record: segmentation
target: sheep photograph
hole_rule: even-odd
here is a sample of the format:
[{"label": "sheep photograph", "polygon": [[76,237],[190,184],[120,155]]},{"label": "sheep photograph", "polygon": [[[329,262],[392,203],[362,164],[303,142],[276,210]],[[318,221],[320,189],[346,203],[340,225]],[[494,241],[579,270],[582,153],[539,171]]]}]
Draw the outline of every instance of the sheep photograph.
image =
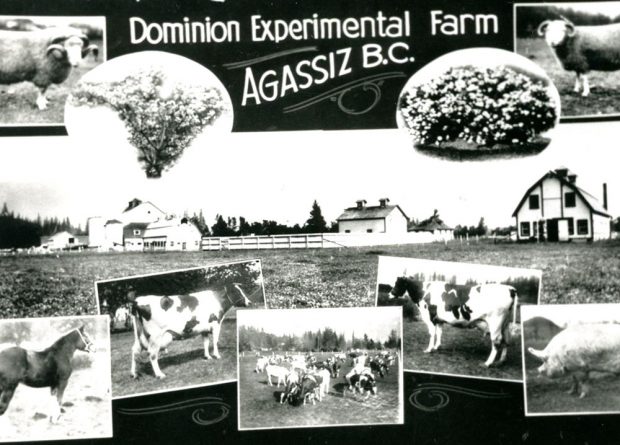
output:
[{"label": "sheep photograph", "polygon": [[522,381],[521,354],[519,344],[520,328],[519,307],[532,304],[538,304],[542,274],[539,270],[410,258],[379,256],[377,280],[377,306],[399,306],[403,307],[404,325],[403,330],[404,368],[409,371],[500,380]]},{"label": "sheep photograph", "polygon": [[594,2],[590,3],[547,3],[539,5],[515,5],[515,52],[529,59],[546,71],[559,91],[562,104],[562,117],[578,117],[616,115],[620,112],[620,2]]},{"label": "sheep photograph", "polygon": [[489,48],[470,48],[449,53],[436,59],[417,72],[408,80],[399,97],[396,119],[399,128],[406,130],[416,151],[430,156],[457,161],[521,157],[541,153],[551,142],[552,131],[558,122],[560,114],[560,100],[557,90],[545,72],[530,60],[505,50]]},{"label": "sheep photograph", "polygon": [[115,58],[97,68],[82,78],[70,95],[65,112],[65,123],[70,137],[89,144],[93,137],[109,140],[107,156],[123,164],[129,164],[141,169],[147,178],[161,178],[192,150],[207,150],[215,145],[215,138],[231,131],[233,121],[232,102],[225,87],[214,73],[197,62],[175,54],[158,51],[144,51]]},{"label": "sheep photograph", "polygon": [[110,339],[107,316],[80,316],[68,317],[13,319],[0,321],[0,442],[107,438],[112,437],[112,415],[110,357]]},{"label": "sheep photograph", "polygon": [[238,417],[240,430],[337,426],[403,424],[402,311],[397,307],[385,308],[367,307],[363,308],[339,308],[240,310],[238,314]]},{"label": "sheep photograph", "polygon": [[620,304],[559,304],[555,305],[523,306],[521,312],[523,333],[522,337],[525,407],[527,416],[603,414],[620,413],[620,325]]},{"label": "sheep photograph", "polygon": [[108,315],[111,328],[112,394],[116,398],[208,385],[232,381],[236,376],[236,321],[238,308],[265,309],[265,299],[261,264],[261,260],[245,260],[179,270],[107,280],[97,281],[95,287],[100,313]]},{"label": "sheep photograph", "polygon": [[64,109],[66,100],[70,92],[83,75],[102,63],[106,59],[105,17],[0,16],[0,125],[9,126],[36,125],[62,125],[64,120]]}]

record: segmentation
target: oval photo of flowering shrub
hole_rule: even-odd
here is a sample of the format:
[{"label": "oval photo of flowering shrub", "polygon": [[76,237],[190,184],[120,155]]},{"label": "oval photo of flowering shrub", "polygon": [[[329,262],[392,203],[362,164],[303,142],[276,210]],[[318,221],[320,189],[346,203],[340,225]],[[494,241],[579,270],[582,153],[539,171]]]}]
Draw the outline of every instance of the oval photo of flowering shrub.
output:
[{"label": "oval photo of flowering shrub", "polygon": [[560,101],[558,91],[544,71],[528,59],[504,50],[489,48],[473,48],[449,53],[428,64],[410,78],[400,95],[397,113],[398,126],[407,130],[413,139],[414,146],[419,152],[452,160],[480,160],[537,154],[544,150],[551,141],[550,132],[558,123],[560,114]]}]

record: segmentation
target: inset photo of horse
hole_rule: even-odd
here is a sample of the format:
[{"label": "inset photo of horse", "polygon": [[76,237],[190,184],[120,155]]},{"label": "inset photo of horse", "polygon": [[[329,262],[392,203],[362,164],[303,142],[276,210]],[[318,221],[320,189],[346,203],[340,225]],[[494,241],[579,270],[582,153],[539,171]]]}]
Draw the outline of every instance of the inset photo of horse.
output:
[{"label": "inset photo of horse", "polygon": [[410,371],[501,380],[522,381],[519,306],[538,304],[541,286],[541,271],[537,270],[465,263],[409,258],[379,256],[377,284],[377,306],[402,306],[404,321],[403,332],[404,368]]},{"label": "inset photo of horse", "polygon": [[105,438],[112,437],[111,379],[110,366],[110,338],[107,316],[79,316],[48,318],[14,319],[0,321],[0,442]]},{"label": "inset photo of horse", "polygon": [[338,426],[403,424],[402,312],[399,308],[364,308],[241,310],[238,314],[238,417],[240,430]]},{"label": "inset photo of horse", "polygon": [[0,21],[0,126],[63,125],[65,103],[69,94],[83,75],[106,60],[105,17],[81,16],[10,16],[2,15]]},{"label": "inset photo of horse", "polygon": [[584,117],[620,114],[620,2],[589,2],[529,4],[531,3],[515,4],[515,52],[528,58],[546,71],[559,91],[562,105],[562,117]]},{"label": "inset photo of horse", "polygon": [[613,414],[620,413],[620,312],[620,304],[574,304],[570,305],[546,305],[522,307],[521,311],[523,334],[522,340],[525,405],[526,416],[558,415]]},{"label": "inset photo of horse", "polygon": [[236,321],[238,308],[265,308],[264,286],[260,259],[242,261],[96,282],[95,287],[100,313],[107,314],[111,329],[112,393],[115,398],[145,394],[233,381],[236,377]]}]

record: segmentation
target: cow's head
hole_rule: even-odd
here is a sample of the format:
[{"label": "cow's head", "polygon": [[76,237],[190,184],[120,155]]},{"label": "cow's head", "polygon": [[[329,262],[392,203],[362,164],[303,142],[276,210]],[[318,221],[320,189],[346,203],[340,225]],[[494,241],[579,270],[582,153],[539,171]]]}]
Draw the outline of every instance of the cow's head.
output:
[{"label": "cow's head", "polygon": [[389,299],[401,298],[405,296],[405,294],[409,296],[413,302],[417,304],[422,297],[422,283],[411,278],[403,276],[397,278],[395,283],[391,290],[389,295]]}]

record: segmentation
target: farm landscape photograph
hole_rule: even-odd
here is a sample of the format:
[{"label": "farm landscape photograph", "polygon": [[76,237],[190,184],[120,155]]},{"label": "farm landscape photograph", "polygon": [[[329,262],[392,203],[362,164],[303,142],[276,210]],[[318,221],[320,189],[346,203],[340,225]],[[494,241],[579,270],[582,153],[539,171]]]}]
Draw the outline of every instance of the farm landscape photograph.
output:
[{"label": "farm landscape photograph", "polygon": [[576,304],[572,305],[543,305],[522,308],[524,389],[526,416],[561,415],[611,414],[620,412],[620,397],[618,397],[620,364],[618,353],[620,349],[620,304]]},{"label": "farm landscape photograph", "polygon": [[239,341],[238,389],[239,407],[239,426],[241,430],[256,429],[350,425],[395,424],[403,422],[402,343],[402,314],[398,308],[339,308],[335,309],[286,309],[263,311],[239,311],[238,318]]},{"label": "farm landscape photograph", "polygon": [[406,320],[404,324],[404,361],[406,370],[511,380],[522,380],[520,351],[518,347],[520,330],[518,322],[518,310],[524,305],[538,303],[541,281],[541,272],[537,270],[407,258],[380,256],[377,279],[377,305],[382,306],[396,305],[402,306]]},{"label": "farm landscape photograph", "polygon": [[96,288],[100,313],[109,315],[113,330],[111,338],[112,364],[112,389],[114,397],[118,397],[225,382],[235,379],[236,343],[235,317],[239,307],[265,308],[265,299],[260,261],[253,260],[96,282]]},{"label": "farm landscape photograph", "polygon": [[0,419],[0,442],[99,438],[112,437],[112,407],[111,400],[109,332],[107,316],[82,316],[5,320],[0,321],[0,391],[2,399]]}]

